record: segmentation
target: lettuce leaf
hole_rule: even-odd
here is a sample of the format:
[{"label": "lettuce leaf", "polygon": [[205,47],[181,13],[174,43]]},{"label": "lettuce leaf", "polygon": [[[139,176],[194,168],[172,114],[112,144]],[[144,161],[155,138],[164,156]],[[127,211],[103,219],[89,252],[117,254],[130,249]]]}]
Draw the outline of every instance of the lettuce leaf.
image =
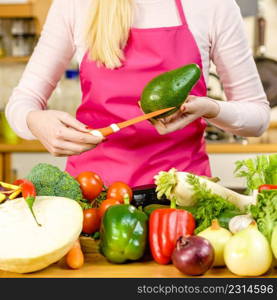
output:
[{"label": "lettuce leaf", "polygon": [[252,159],[248,159],[236,162],[236,168],[234,173],[237,177],[246,178],[246,184],[247,188],[246,193],[251,195],[253,191],[258,189],[260,185],[266,184],[270,184],[277,185],[277,154],[273,154],[269,155],[260,155]]},{"label": "lettuce leaf", "polygon": [[267,238],[269,242],[271,241],[272,233],[274,228],[277,224],[277,190],[265,190],[258,194],[257,199],[257,204],[255,205],[251,205],[249,210],[256,222],[257,222],[258,228],[264,235]]}]

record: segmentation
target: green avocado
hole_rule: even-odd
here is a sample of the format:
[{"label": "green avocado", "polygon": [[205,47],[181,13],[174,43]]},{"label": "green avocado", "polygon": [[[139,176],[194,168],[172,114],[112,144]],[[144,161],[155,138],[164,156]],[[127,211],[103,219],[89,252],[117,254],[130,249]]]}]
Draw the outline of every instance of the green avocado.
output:
[{"label": "green avocado", "polygon": [[201,74],[201,70],[197,64],[190,64],[185,66],[163,73],[150,81],[145,87],[142,93],[141,100],[141,107],[144,113],[149,113],[158,110],[171,107],[176,107],[176,109],[169,112],[158,117],[163,117],[171,114],[178,110],[180,106],[184,103],[194,85],[195,85],[200,78]]}]

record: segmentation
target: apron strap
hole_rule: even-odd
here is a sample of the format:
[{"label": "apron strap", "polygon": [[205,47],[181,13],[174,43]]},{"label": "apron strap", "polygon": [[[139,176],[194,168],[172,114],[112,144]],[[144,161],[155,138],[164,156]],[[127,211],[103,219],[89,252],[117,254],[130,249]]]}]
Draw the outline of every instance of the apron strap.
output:
[{"label": "apron strap", "polygon": [[185,16],[183,6],[181,0],[175,0],[176,5],[179,13],[179,15],[181,19],[182,25],[187,25],[186,17]]}]

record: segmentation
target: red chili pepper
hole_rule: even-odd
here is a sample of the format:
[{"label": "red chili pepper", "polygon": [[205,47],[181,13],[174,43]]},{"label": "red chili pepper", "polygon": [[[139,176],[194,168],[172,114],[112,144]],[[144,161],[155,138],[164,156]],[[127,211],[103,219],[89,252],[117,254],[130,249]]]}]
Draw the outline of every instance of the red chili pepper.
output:
[{"label": "red chili pepper", "polygon": [[273,190],[277,189],[277,185],[265,184],[263,185],[261,185],[258,190],[260,192],[264,190]]},{"label": "red chili pepper", "polygon": [[33,210],[33,206],[35,199],[36,195],[36,191],[35,187],[33,183],[25,179],[19,179],[14,182],[14,185],[17,185],[21,187],[22,189],[22,195],[26,201],[35,220],[38,225],[41,226],[38,222],[36,218]]},{"label": "red chili pepper", "polygon": [[195,227],[195,222],[194,218],[191,213],[180,209],[170,208],[168,209],[158,209],[152,212],[150,216],[149,225],[149,240],[151,252],[154,259],[157,263],[162,264],[166,264],[170,263],[172,254],[175,248],[178,237],[183,236],[192,235],[194,231]]}]

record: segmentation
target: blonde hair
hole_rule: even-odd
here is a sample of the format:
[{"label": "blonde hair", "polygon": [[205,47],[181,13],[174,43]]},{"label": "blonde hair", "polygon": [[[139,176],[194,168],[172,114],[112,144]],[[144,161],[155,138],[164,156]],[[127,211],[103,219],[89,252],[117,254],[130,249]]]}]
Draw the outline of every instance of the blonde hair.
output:
[{"label": "blonde hair", "polygon": [[133,0],[92,0],[91,13],[87,27],[86,38],[87,45],[89,52],[89,58],[97,63],[105,66],[110,69],[114,69],[120,67],[124,58],[124,54],[123,50],[125,47],[128,40],[129,34],[133,19]]}]

